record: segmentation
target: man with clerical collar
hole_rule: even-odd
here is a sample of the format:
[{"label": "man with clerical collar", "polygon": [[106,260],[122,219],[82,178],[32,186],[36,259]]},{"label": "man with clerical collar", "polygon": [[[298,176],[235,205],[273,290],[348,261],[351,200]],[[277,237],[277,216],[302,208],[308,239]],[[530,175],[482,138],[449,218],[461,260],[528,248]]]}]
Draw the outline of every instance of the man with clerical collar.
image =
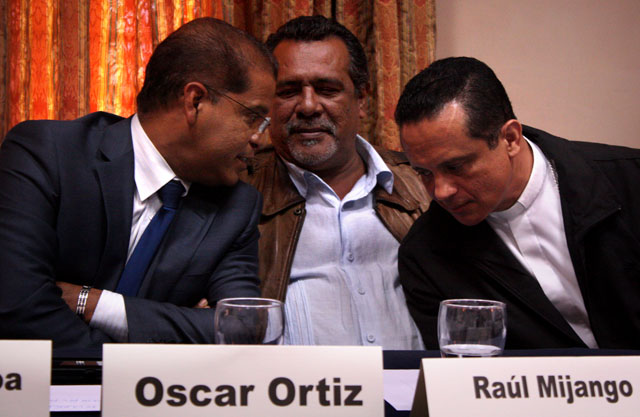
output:
[{"label": "man with clerical collar", "polygon": [[640,196],[634,185],[640,177],[640,150],[600,144],[568,141],[522,124],[516,119],[504,87],[487,65],[473,58],[447,58],[433,63],[408,83],[398,103],[395,116],[400,129],[402,145],[412,165],[420,175],[433,201],[428,212],[415,223],[400,248],[399,269],[410,309],[428,348],[437,349],[437,315],[440,301],[453,298],[479,298],[503,301],[507,304],[507,348],[587,347],[592,348],[640,348]]},{"label": "man with clerical collar", "polygon": [[304,16],[289,21],[268,38],[266,43],[278,63],[278,74],[270,134],[274,148],[258,154],[253,171],[247,180],[262,192],[265,201],[260,224],[260,274],[264,296],[285,300],[285,343],[325,345],[380,345],[385,349],[419,349],[423,346],[417,329],[408,312],[397,272],[397,250],[402,239],[415,219],[426,209],[428,198],[418,177],[402,154],[374,147],[358,134],[361,119],[365,114],[368,74],[366,57],[358,39],[341,24],[320,16]]},{"label": "man with clerical collar", "polygon": [[182,26],[158,45],[146,66],[145,82],[137,98],[137,114],[127,119],[101,111],[72,121],[30,121],[19,124],[8,133],[0,151],[0,338],[52,339],[55,347],[86,348],[108,342],[214,343],[213,309],[194,308],[202,297],[212,307],[221,298],[259,295],[257,272],[258,224],[261,207],[261,196],[251,187],[238,180],[267,126],[275,88],[275,63],[264,46],[244,32],[220,20],[201,17]]}]

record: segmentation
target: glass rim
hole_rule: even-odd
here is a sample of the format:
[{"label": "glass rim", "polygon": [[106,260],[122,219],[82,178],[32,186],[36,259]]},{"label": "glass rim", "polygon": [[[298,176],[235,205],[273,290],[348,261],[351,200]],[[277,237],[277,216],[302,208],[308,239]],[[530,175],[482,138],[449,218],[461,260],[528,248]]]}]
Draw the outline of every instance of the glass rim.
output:
[{"label": "glass rim", "polygon": [[[227,304],[236,307],[246,307],[263,308],[267,308],[277,306],[281,306],[284,304],[280,301],[275,299],[258,297],[232,297],[230,298],[225,298],[218,300],[216,304],[216,308],[222,304]],[[254,304],[250,302],[259,302]]]},{"label": "glass rim", "polygon": [[460,298],[457,299],[448,299],[440,301],[440,305],[472,308],[495,307],[500,307],[505,308],[507,303],[495,300],[482,299]]}]

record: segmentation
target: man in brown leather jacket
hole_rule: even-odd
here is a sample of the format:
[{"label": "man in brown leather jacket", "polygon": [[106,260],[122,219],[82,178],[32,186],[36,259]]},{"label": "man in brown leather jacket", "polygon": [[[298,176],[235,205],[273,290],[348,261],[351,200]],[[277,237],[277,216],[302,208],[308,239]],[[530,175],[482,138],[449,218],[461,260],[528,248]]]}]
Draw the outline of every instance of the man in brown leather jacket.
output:
[{"label": "man in brown leather jacket", "polygon": [[279,64],[276,97],[272,114],[271,136],[274,148],[258,154],[246,180],[263,193],[264,203],[260,225],[260,273],[263,296],[285,300],[286,323],[285,344],[380,345],[387,349],[418,349],[424,346],[408,312],[397,272],[397,251],[399,244],[413,223],[427,208],[429,199],[420,181],[403,154],[373,147],[357,134],[360,118],[364,116],[368,75],[366,58],[358,39],[342,25],[321,16],[297,18],[285,24],[266,41]]}]

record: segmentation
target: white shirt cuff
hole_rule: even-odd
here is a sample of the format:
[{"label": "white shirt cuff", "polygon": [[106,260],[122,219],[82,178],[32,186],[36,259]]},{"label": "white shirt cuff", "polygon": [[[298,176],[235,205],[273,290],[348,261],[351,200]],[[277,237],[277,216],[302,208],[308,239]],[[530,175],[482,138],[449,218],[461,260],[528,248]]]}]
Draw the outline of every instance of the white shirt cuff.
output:
[{"label": "white shirt cuff", "polygon": [[118,342],[127,342],[128,338],[128,326],[124,301],[122,294],[104,290],[102,292],[93,315],[89,324],[92,327],[101,330]]}]

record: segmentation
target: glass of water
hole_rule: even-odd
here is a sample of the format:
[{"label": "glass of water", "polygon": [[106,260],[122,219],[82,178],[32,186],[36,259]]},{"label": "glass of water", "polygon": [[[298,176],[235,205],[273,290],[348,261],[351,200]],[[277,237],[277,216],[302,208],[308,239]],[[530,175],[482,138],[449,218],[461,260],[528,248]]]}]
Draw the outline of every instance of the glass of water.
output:
[{"label": "glass of water", "polygon": [[506,304],[498,301],[475,299],[452,299],[442,301],[439,308],[438,321],[438,338],[441,353],[443,357],[483,357],[500,355],[504,348],[506,337]]},{"label": "glass of water", "polygon": [[217,344],[270,344],[277,345],[283,343],[284,321],[283,303],[277,300],[262,298],[228,298],[217,301],[214,319],[215,338]]}]

